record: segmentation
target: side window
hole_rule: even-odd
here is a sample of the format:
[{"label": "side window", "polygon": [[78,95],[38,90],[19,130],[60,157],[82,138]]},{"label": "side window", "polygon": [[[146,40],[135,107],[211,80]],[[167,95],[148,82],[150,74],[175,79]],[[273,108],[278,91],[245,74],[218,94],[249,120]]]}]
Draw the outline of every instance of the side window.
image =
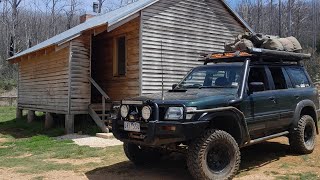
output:
[{"label": "side window", "polygon": [[302,68],[298,67],[287,67],[286,70],[291,80],[292,84],[294,88],[299,88],[310,87],[310,83],[306,75],[304,70]]},{"label": "side window", "polygon": [[269,67],[269,69],[271,73],[274,83],[274,84],[276,90],[283,89],[287,89],[287,85],[286,80],[281,67]]},{"label": "side window", "polygon": [[121,36],[116,38],[114,44],[114,59],[113,72],[114,76],[125,76],[126,74],[126,38],[125,36]]},{"label": "side window", "polygon": [[[251,70],[250,71],[248,81],[249,90],[252,92],[254,92],[270,90],[270,89],[267,77],[266,72],[264,67],[253,67],[249,69]],[[250,86],[254,84],[255,88]],[[257,89],[256,87],[257,85],[258,87]]]}]

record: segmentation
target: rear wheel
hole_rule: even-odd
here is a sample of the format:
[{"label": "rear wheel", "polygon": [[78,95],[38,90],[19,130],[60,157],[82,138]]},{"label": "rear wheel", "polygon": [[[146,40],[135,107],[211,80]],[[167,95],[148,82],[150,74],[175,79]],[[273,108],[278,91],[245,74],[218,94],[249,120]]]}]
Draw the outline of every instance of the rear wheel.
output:
[{"label": "rear wheel", "polygon": [[146,164],[155,163],[161,159],[162,153],[157,149],[147,147],[138,145],[131,143],[124,143],[123,147],[124,149],[124,151],[128,159],[137,165],[142,165]]},{"label": "rear wheel", "polygon": [[188,150],[187,162],[189,170],[192,175],[195,179],[203,180],[224,179],[222,180],[232,179],[236,174],[239,168],[240,162],[240,151],[238,145],[235,140],[231,135],[224,131],[218,130],[208,130],[202,137],[198,139],[192,144],[190,146]]},{"label": "rear wheel", "polygon": [[290,147],[295,151],[300,154],[307,154],[312,153],[315,147],[316,139],[316,128],[315,123],[312,117],[308,115],[305,115],[300,118],[297,127],[294,128],[289,137],[289,139]]}]

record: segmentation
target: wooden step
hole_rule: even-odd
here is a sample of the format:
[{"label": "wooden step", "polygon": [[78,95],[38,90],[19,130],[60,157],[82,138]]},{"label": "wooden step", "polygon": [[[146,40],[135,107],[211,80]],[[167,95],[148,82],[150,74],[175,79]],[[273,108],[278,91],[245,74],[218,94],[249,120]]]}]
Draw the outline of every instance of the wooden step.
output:
[{"label": "wooden step", "polygon": [[114,137],[112,133],[97,133],[96,136],[101,138],[108,139],[114,139]]}]

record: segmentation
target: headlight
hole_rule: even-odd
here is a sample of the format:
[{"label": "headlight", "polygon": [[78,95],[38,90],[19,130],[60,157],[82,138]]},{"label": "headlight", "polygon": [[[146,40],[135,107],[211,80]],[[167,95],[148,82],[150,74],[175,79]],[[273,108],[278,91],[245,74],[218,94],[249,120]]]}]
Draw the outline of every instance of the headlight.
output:
[{"label": "headlight", "polygon": [[183,118],[183,107],[169,107],[165,115],[165,119],[168,120],[179,120]]},{"label": "headlight", "polygon": [[124,118],[128,116],[129,110],[129,106],[127,105],[122,105],[120,109],[121,116]]},{"label": "headlight", "polygon": [[[165,119],[168,120],[178,120],[183,119],[183,115],[184,111],[183,107],[169,107],[165,115]],[[193,119],[191,118],[195,115],[192,113],[187,113],[186,115],[186,119],[188,120]],[[197,110],[197,108],[195,107],[187,107],[187,112],[189,112]]]},{"label": "headlight", "polygon": [[151,107],[149,106],[144,106],[142,109],[142,116],[144,120],[146,120],[150,119],[151,115]]}]

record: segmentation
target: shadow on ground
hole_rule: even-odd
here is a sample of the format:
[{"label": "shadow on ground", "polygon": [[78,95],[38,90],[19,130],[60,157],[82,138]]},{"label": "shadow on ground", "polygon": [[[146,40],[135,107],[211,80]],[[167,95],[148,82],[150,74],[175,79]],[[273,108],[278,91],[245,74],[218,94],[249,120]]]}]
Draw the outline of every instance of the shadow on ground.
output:
[{"label": "shadow on ground", "polygon": [[[8,135],[13,137],[16,139],[33,137],[39,135],[45,135],[51,137],[55,137],[60,136],[64,134],[64,115],[54,114],[53,119],[54,117],[54,126],[49,129],[44,129],[45,119],[45,115],[44,114],[35,116],[35,119],[30,123],[27,122],[27,116],[24,116],[20,119],[16,119],[16,118],[2,122],[0,122],[0,133],[3,135]],[[88,120],[86,116],[76,116],[75,128],[75,132],[80,132],[80,130],[83,134],[94,135],[101,131],[94,123],[91,119]]]},{"label": "shadow on ground", "polygon": [[[163,160],[155,165],[142,167],[137,167],[128,161],[100,168],[95,169],[86,173],[87,178],[91,180],[109,179],[116,180],[132,179],[147,180],[156,180],[160,179],[173,180],[181,179],[186,180],[191,180],[191,175],[190,175],[186,166],[185,159],[183,156],[179,156],[174,159],[170,158]],[[275,161],[277,161],[282,157],[289,155],[293,155],[289,151],[289,145],[277,142],[266,142],[242,149],[242,158],[241,167],[239,173],[249,171],[255,168],[264,166]]]},{"label": "shadow on ground", "polygon": [[44,116],[36,116],[35,120],[31,123],[27,123],[27,117],[25,116],[21,119],[13,119],[2,122],[0,122],[0,133],[3,135],[8,135],[13,137],[16,139],[34,137],[32,136],[42,135],[46,135],[50,137],[53,137],[61,135],[64,133],[64,129],[59,127],[57,127],[50,129],[45,129],[44,126]]}]

